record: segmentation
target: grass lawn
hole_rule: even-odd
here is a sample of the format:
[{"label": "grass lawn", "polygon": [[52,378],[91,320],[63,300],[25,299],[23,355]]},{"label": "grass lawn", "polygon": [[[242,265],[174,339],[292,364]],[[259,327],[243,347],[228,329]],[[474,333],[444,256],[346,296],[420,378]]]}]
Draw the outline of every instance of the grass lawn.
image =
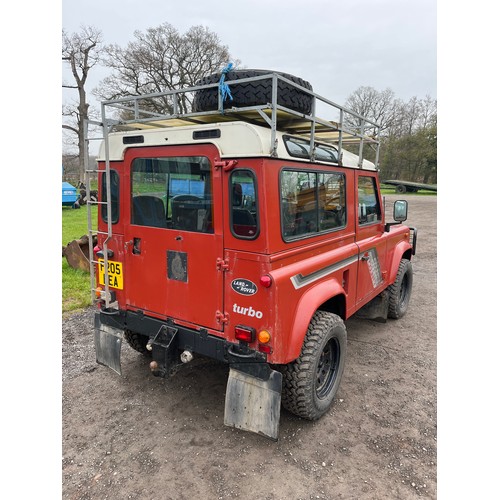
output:
[{"label": "grass lawn", "polygon": [[[91,305],[90,278],[90,274],[70,267],[65,257],[62,257],[62,312],[65,313],[75,311]],[[67,207],[62,207],[62,244],[64,245],[87,234],[87,207],[85,206],[80,209],[74,209]],[[97,221],[97,207],[92,207],[93,213],[93,227],[96,227]]]}]

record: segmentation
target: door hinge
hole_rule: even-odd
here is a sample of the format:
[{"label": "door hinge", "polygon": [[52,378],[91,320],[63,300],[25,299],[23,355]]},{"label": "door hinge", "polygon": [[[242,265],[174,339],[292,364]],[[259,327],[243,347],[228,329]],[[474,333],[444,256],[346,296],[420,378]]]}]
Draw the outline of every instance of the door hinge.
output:
[{"label": "door hinge", "polygon": [[216,312],[216,320],[219,324],[220,323],[224,324],[229,322],[229,317],[228,313],[224,313],[218,310]]},{"label": "door hinge", "polygon": [[217,270],[222,271],[224,272],[229,270],[229,263],[228,259],[217,258],[216,265]]},{"label": "door hinge", "polygon": [[237,163],[238,165],[238,160],[223,160],[219,161],[215,161],[214,164],[214,168],[218,168],[222,167],[224,171],[229,171],[236,167]]}]

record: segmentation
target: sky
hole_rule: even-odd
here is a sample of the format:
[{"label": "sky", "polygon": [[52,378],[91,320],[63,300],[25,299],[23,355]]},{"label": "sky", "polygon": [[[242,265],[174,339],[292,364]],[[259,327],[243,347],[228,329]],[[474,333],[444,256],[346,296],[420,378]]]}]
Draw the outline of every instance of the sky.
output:
[{"label": "sky", "polygon": [[[183,33],[195,25],[203,25],[218,34],[222,44],[228,46],[231,56],[240,60],[244,67],[280,71],[298,76],[310,82],[315,92],[339,104],[344,104],[347,97],[360,86],[371,86],[378,90],[392,89],[398,98],[406,100],[414,96],[423,98],[427,95],[437,98],[437,0],[352,0],[345,2],[326,0],[231,0],[219,0],[215,2],[204,0],[144,0],[140,3],[134,0],[62,0],[62,26],[69,33],[78,32],[82,25],[92,26],[102,31],[105,44],[115,43],[123,47],[134,40],[134,30],[143,32],[167,21]],[[100,69],[92,73],[88,88],[93,88],[110,70]]]}]

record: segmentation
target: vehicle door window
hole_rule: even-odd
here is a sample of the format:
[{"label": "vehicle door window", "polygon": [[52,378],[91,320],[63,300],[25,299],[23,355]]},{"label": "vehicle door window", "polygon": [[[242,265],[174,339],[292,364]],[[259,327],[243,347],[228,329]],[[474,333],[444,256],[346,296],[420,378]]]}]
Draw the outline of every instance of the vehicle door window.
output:
[{"label": "vehicle door window", "polygon": [[243,239],[254,239],[258,236],[259,230],[259,223],[256,180],[253,171],[244,169],[237,169],[231,173],[229,186],[230,198],[230,218],[231,230],[234,236]]},{"label": "vehicle door window", "polygon": [[358,216],[359,224],[368,224],[381,221],[381,210],[376,187],[375,178],[366,176],[358,176]]},{"label": "vehicle door window", "polygon": [[209,160],[205,157],[168,157],[164,158],[138,158],[133,161],[132,166],[131,186],[132,198],[131,223],[138,225],[162,228],[169,228],[187,231],[213,233],[213,205],[211,172]]}]

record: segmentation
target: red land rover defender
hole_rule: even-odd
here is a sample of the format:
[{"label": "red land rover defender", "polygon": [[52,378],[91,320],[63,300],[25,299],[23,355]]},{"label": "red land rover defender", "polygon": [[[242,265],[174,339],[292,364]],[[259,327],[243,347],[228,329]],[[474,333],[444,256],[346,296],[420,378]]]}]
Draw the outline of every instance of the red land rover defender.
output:
[{"label": "red land rover defender", "polygon": [[[123,338],[137,352],[150,357],[152,374],[168,378],[181,365],[202,354],[230,365],[225,408],[225,424],[277,439],[281,406],[305,419],[318,419],[330,408],[340,383],[346,357],[346,330],[343,321],[358,312],[366,318],[400,318],[408,308],[412,284],[411,260],[416,246],[416,229],[401,224],[407,213],[407,201],[395,201],[393,223],[385,223],[378,174],[378,125],[314,93],[307,82],[287,74],[250,70],[211,75],[201,81],[198,87],[104,102],[102,108],[103,139],[98,164],[100,201],[97,231],[90,226],[89,235],[99,235],[91,273],[93,296],[99,307],[95,320],[96,360],[121,374],[120,353]],[[337,121],[321,119],[314,111],[319,103],[336,112]],[[371,145],[375,153],[375,163],[363,159],[363,148]],[[167,108],[160,115],[151,104],[156,98]],[[120,121],[108,119],[109,109],[119,111]],[[181,105],[192,98],[190,111]],[[356,145],[358,154],[344,150]]]}]

